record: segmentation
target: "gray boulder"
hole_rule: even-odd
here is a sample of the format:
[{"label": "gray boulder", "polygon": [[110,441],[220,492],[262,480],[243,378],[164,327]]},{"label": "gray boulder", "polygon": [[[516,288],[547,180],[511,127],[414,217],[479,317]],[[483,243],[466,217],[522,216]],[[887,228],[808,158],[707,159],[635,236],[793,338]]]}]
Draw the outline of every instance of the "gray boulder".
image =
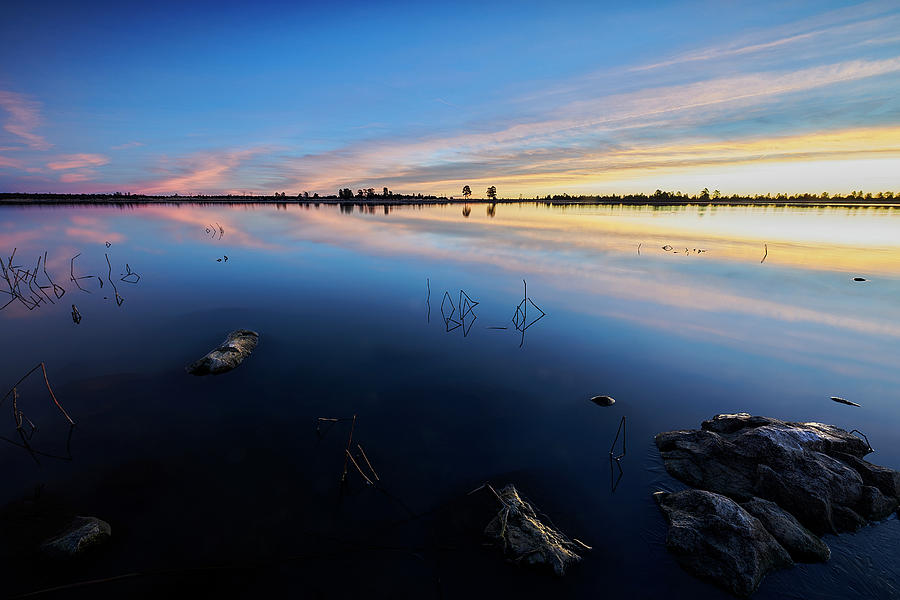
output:
[{"label": "gray boulder", "polygon": [[[897,498],[885,496],[881,488],[866,484],[858,471],[839,457],[850,456],[849,460],[860,459],[871,451],[867,442],[837,427],[818,423],[795,423],[740,413],[731,415],[719,415],[702,423],[702,429],[666,432],[656,435],[656,442],[668,473],[690,486],[722,494],[743,503],[757,497],[775,502],[815,533],[851,531],[867,519],[879,519],[897,508]],[[878,480],[887,490],[889,475],[881,473]]]},{"label": "gray boulder", "polygon": [[222,344],[186,368],[187,372],[194,375],[215,375],[227,372],[235,368],[242,363],[245,358],[250,355],[258,344],[259,334],[249,330],[240,329],[230,333]]},{"label": "gray boulder", "polygon": [[569,566],[580,561],[581,557],[575,551],[577,545],[555,528],[542,522],[537,516],[532,506],[521,498],[513,485],[509,484],[498,493],[503,507],[487,526],[484,534],[499,546],[512,561],[518,564],[551,570],[561,577]]},{"label": "gray boulder", "polygon": [[826,562],[830,557],[830,549],[825,543],[800,524],[792,515],[773,502],[756,497],[741,505],[747,512],[757,518],[763,526],[790,554],[795,561],[802,562]]},{"label": "gray boulder", "polygon": [[41,544],[41,551],[49,556],[65,558],[78,556],[109,539],[111,535],[111,529],[108,523],[95,517],[76,517],[61,533]]},{"label": "gray boulder", "polygon": [[761,580],[770,570],[794,565],[790,555],[763,526],[760,521],[726,496],[702,490],[685,490],[676,493],[656,492],[654,498],[669,523],[666,545],[684,569],[700,577],[709,580],[741,598],[749,597],[757,588]]}]

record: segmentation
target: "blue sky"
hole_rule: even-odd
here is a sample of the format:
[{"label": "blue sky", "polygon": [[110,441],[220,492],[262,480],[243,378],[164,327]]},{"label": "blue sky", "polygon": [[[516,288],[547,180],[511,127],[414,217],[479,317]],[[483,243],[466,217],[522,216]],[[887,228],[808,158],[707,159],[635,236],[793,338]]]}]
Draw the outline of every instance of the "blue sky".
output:
[{"label": "blue sky", "polygon": [[338,187],[387,187],[400,191],[455,195],[466,182],[479,194],[486,185],[497,185],[501,196],[531,196],[555,192],[596,193],[712,188],[728,192],[900,190],[900,8],[895,1],[854,3],[810,2],[548,3],[230,3],[31,3],[5,8],[0,35],[0,191],[123,191],[159,193],[300,192],[334,193]]}]

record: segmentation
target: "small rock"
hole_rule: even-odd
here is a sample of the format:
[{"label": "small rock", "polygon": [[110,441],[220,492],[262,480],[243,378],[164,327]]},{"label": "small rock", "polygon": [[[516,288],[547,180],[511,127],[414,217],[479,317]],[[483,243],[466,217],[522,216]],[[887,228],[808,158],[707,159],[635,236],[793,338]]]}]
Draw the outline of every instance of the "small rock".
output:
[{"label": "small rock", "polygon": [[835,402],[851,406],[857,407],[861,407],[861,405],[851,401],[849,401],[840,397],[830,397],[831,400]]},{"label": "small rock", "polygon": [[[523,500],[514,486],[510,483],[498,493],[504,504],[504,506],[485,529],[485,535],[501,546],[506,554],[510,556],[515,563],[541,568],[548,568],[561,577],[569,566],[580,561],[581,557],[575,551],[578,546],[559,531],[539,520],[532,506]],[[587,548],[582,543],[581,548]]]},{"label": "small rock", "polygon": [[600,406],[609,406],[614,405],[616,401],[612,397],[606,396],[596,396],[591,398],[591,401]]},{"label": "small rock", "polygon": [[669,523],[666,544],[683,568],[700,577],[710,580],[739,597],[747,598],[756,590],[762,579],[770,570],[790,566],[794,563],[789,554],[763,526],[760,522],[734,501],[722,495],[700,490],[685,490],[676,493],[656,492],[654,498]]},{"label": "small rock", "polygon": [[250,355],[258,344],[259,334],[253,331],[241,329],[230,333],[221,345],[208,353],[203,357],[186,368],[188,373],[199,376],[211,374],[215,375],[227,372],[235,368],[242,363],[245,358]]},{"label": "small rock", "polygon": [[62,533],[44,542],[41,546],[42,552],[50,556],[63,557],[72,557],[80,555],[89,549],[108,540],[111,535],[110,525],[104,521],[95,517],[76,517],[66,528]]},{"label": "small rock", "polygon": [[755,497],[751,500],[741,505],[746,511],[758,519],[766,530],[788,551],[793,559],[800,562],[826,562],[830,556],[830,549],[825,543],[800,524],[791,514],[782,509],[773,502]]},{"label": "small rock", "polygon": [[852,280],[856,282],[863,282],[867,281],[867,279],[862,277],[854,277]]}]

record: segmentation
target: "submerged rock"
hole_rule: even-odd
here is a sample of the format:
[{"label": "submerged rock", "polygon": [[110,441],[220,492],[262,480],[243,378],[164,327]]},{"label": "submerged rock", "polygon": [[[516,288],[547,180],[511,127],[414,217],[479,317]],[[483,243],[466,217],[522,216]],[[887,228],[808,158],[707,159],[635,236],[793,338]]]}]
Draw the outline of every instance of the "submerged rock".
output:
[{"label": "submerged rock", "polygon": [[591,398],[591,401],[600,406],[609,406],[614,405],[616,401],[612,397],[608,396],[596,396]]},{"label": "submerged rock", "polygon": [[804,527],[789,513],[773,502],[756,497],[741,505],[747,512],[758,519],[763,526],[789,553],[794,560],[800,562],[826,562],[830,557],[830,550],[826,544]]},{"label": "submerged rock", "polygon": [[574,551],[578,546],[559,531],[541,522],[532,506],[523,500],[514,486],[511,483],[498,492],[504,506],[486,527],[485,534],[500,546],[515,563],[550,569],[557,575],[562,576],[569,566],[580,561],[581,557]]},{"label": "submerged rock", "polygon": [[[656,440],[667,470],[674,477],[694,487],[726,495],[741,502],[748,501],[755,496],[775,502],[815,533],[847,531],[855,529],[861,520],[882,518],[897,508],[897,495],[885,496],[879,487],[868,485],[850,462],[840,459],[848,455],[848,461],[861,458],[872,451],[867,442],[839,428],[819,423],[793,423],[741,413],[733,415],[719,415],[703,423],[702,429],[658,433]],[[886,481],[890,474],[882,474],[881,478]]]},{"label": "submerged rock", "polygon": [[857,403],[850,401],[840,397],[830,397],[831,400],[835,402],[855,407],[861,407],[861,405]]},{"label": "submerged rock", "polygon": [[259,333],[249,330],[240,329],[230,333],[221,345],[208,353],[203,357],[186,368],[187,372],[194,375],[215,375],[227,372],[237,367],[246,357],[250,355],[257,345],[259,337]]},{"label": "submerged rock", "polygon": [[111,535],[110,525],[104,521],[95,517],[76,517],[60,534],[44,542],[41,546],[41,551],[48,555],[58,557],[72,557],[80,555],[86,551],[108,540]]},{"label": "submerged rock", "polygon": [[756,589],[762,579],[770,570],[790,566],[794,563],[789,554],[763,526],[759,521],[734,501],[723,495],[699,490],[685,490],[676,493],[656,492],[654,498],[669,523],[666,545],[685,569],[702,578],[708,579],[739,597],[748,598]]}]

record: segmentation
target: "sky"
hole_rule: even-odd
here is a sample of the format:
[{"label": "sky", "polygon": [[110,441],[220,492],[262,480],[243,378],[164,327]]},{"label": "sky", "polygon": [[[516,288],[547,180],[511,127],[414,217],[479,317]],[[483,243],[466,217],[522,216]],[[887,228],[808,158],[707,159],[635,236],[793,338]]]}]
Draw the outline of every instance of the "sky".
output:
[{"label": "sky", "polygon": [[478,198],[490,184],[505,198],[568,194],[652,193],[656,188],[694,193],[705,187],[731,194],[900,190],[900,4],[896,0],[857,2],[800,1],[576,2],[450,2],[446,3],[374,2],[165,2],[28,2],[4,6],[0,37],[0,192],[197,194],[299,192],[334,194],[343,187],[455,196],[468,184]]}]

